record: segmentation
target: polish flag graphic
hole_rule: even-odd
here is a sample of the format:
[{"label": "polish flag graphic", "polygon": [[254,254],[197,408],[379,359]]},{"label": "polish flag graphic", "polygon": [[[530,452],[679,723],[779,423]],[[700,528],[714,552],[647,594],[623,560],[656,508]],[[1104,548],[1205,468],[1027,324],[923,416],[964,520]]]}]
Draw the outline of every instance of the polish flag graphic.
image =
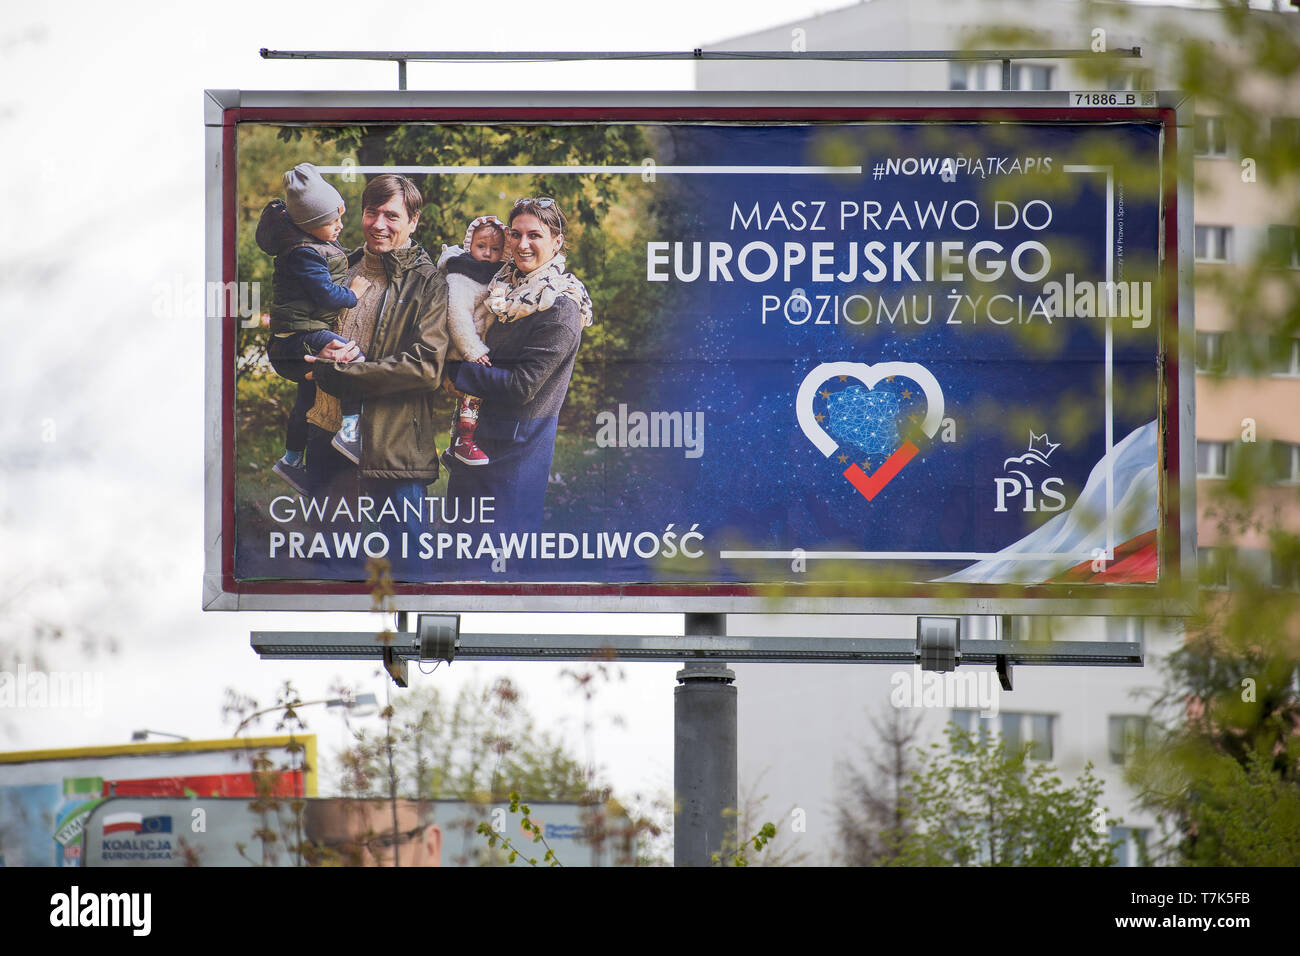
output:
[{"label": "polish flag graphic", "polygon": [[124,812],[104,816],[103,835],[118,833],[140,833],[143,825],[143,815],[139,813]]}]

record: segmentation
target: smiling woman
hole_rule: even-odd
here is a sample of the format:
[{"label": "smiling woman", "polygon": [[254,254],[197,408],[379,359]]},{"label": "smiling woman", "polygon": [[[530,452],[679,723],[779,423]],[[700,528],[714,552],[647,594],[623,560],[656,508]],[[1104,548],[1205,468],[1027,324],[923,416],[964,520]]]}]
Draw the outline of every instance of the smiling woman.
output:
[{"label": "smiling woman", "polygon": [[518,199],[507,221],[507,249],[510,259],[490,284],[487,301],[497,320],[484,336],[492,365],[448,362],[445,380],[450,391],[480,396],[483,400],[475,438],[490,460],[474,468],[452,460],[447,498],[495,498],[495,530],[532,530],[541,526],[546,488],[553,456],[559,412],[566,397],[583,328],[592,322],[591,302],[581,281],[564,270],[564,216],[552,198]]},{"label": "smiling woman", "polygon": [[[534,214],[516,212],[511,217],[508,237],[514,260],[519,272],[526,274],[533,272],[543,263],[549,261],[563,246],[563,231],[552,232],[552,226]],[[538,200],[522,200],[515,205],[517,211],[523,203],[534,202],[539,213],[548,208],[556,211],[555,215],[550,217],[562,231],[562,219],[551,199]],[[551,205],[545,207],[541,206],[542,201]]]}]

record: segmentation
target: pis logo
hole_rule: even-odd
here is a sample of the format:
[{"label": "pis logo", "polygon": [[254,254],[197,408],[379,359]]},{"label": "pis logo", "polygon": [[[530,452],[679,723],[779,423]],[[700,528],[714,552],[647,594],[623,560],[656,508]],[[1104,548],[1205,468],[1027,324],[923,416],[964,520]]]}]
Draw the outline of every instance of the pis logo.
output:
[{"label": "pis logo", "polygon": [[[1061,491],[1064,479],[1054,476],[1041,478],[1036,484],[1027,471],[1035,465],[1048,469],[1050,456],[1060,447],[1059,443],[1051,443],[1047,434],[1037,435],[1030,430],[1030,440],[1027,450],[1019,456],[1006,459],[1003,467],[1006,475],[995,478],[996,500],[995,512],[1008,512],[1008,500],[1021,499],[1023,512],[1058,512],[1065,507],[1065,496]],[[1013,464],[1022,465],[1025,470],[1008,467]],[[1034,496],[1037,487],[1039,500]]]}]

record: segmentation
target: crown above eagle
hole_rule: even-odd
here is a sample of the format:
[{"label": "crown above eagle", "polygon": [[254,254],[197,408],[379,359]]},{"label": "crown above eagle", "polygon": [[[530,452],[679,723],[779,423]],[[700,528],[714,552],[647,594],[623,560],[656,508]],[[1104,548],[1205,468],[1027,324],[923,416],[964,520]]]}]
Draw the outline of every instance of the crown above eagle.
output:
[{"label": "crown above eagle", "polygon": [[1030,434],[1030,442],[1028,448],[1028,452],[1041,456],[1044,460],[1048,459],[1055,450],[1060,447],[1060,443],[1051,443],[1047,434],[1037,435],[1031,429]]}]

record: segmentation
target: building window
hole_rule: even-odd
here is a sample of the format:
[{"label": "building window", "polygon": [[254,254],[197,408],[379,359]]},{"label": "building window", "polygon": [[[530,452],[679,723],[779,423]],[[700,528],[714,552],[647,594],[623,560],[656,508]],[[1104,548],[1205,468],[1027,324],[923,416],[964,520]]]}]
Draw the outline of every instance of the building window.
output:
[{"label": "building window", "polygon": [[1271,374],[1277,376],[1300,377],[1300,338],[1296,338],[1280,336],[1270,336],[1269,341]]},{"label": "building window", "polygon": [[1195,120],[1194,151],[1195,156],[1216,158],[1227,156],[1227,140],[1225,119],[1218,116],[1197,116]]},{"label": "building window", "polygon": [[[949,62],[949,90],[1002,90],[1001,62]],[[1012,90],[1048,90],[1053,89],[1054,65],[1011,64],[1010,86]]]},{"label": "building window", "polygon": [[1268,264],[1275,267],[1296,269],[1300,267],[1300,230],[1290,226],[1268,226]]},{"label": "building window", "polygon": [[[1028,731],[1031,748],[1029,755],[1031,759],[1047,761],[1052,759],[1054,754],[1053,741],[1053,730],[1054,716],[1045,714],[1022,714],[1023,729]],[[1004,717],[1004,728],[1007,723]]]},{"label": "building window", "polygon": [[1282,483],[1293,484],[1300,483],[1300,445],[1286,442],[1274,441],[1271,447],[1273,472],[1275,480]]},{"label": "building window", "polygon": [[1150,719],[1146,716],[1132,715],[1113,715],[1108,718],[1108,748],[1111,764],[1123,765],[1137,750],[1152,745],[1154,728]]},{"label": "building window", "polygon": [[1230,260],[1232,228],[1223,226],[1199,226],[1195,226],[1195,260],[1205,262],[1226,262]]},{"label": "building window", "polygon": [[1110,75],[1107,80],[1107,89],[1113,91],[1134,91],[1149,90],[1153,88],[1151,71],[1145,70],[1129,70],[1115,73]]},{"label": "building window", "polygon": [[1225,347],[1226,337],[1224,332],[1201,332],[1197,331],[1195,335],[1195,367],[1198,372],[1216,374],[1226,371],[1227,361]]},{"label": "building window", "polygon": [[1150,866],[1150,862],[1147,848],[1150,832],[1150,828],[1114,827],[1109,830],[1110,840],[1115,847],[1116,855],[1115,866],[1124,867]]},{"label": "building window", "polygon": [[1300,118],[1292,117],[1273,117],[1270,121],[1270,138],[1276,148],[1292,153],[1300,149]]},{"label": "building window", "polygon": [[1271,583],[1273,587],[1293,591],[1300,591],[1300,556],[1293,552],[1288,554],[1280,554],[1274,551],[1270,556]]},{"label": "building window", "polygon": [[1053,616],[1036,615],[1020,618],[1024,639],[1037,642],[1047,642],[1060,639],[1070,624],[1067,620]]},{"label": "building window", "polygon": [[1229,580],[1229,553],[1227,549],[1216,547],[1198,547],[1197,551],[1198,571],[1200,585],[1205,588],[1227,588]]},{"label": "building window", "polygon": [[950,62],[949,90],[1001,90],[1000,64],[989,63]]},{"label": "building window", "polygon": [[983,740],[1000,733],[1004,746],[1011,752],[1017,752],[1027,745],[1029,759],[1044,761],[1051,760],[1054,752],[1053,741],[1054,715],[1047,714],[1004,712],[989,718],[981,717],[978,711],[953,709],[952,721],[965,732],[978,733]]},{"label": "building window", "polygon": [[1197,465],[1197,478],[1223,479],[1229,476],[1231,460],[1231,446],[1229,442],[1203,441],[1198,439],[1196,443]]},{"label": "building window", "polygon": [[1011,68],[1011,86],[1013,90],[1052,90],[1052,83],[1054,67],[1039,65],[1025,65],[1013,64]]},{"label": "building window", "polygon": [[1106,640],[1114,642],[1132,642],[1141,643],[1144,638],[1144,623],[1142,618],[1128,617],[1110,617],[1106,619]]}]

